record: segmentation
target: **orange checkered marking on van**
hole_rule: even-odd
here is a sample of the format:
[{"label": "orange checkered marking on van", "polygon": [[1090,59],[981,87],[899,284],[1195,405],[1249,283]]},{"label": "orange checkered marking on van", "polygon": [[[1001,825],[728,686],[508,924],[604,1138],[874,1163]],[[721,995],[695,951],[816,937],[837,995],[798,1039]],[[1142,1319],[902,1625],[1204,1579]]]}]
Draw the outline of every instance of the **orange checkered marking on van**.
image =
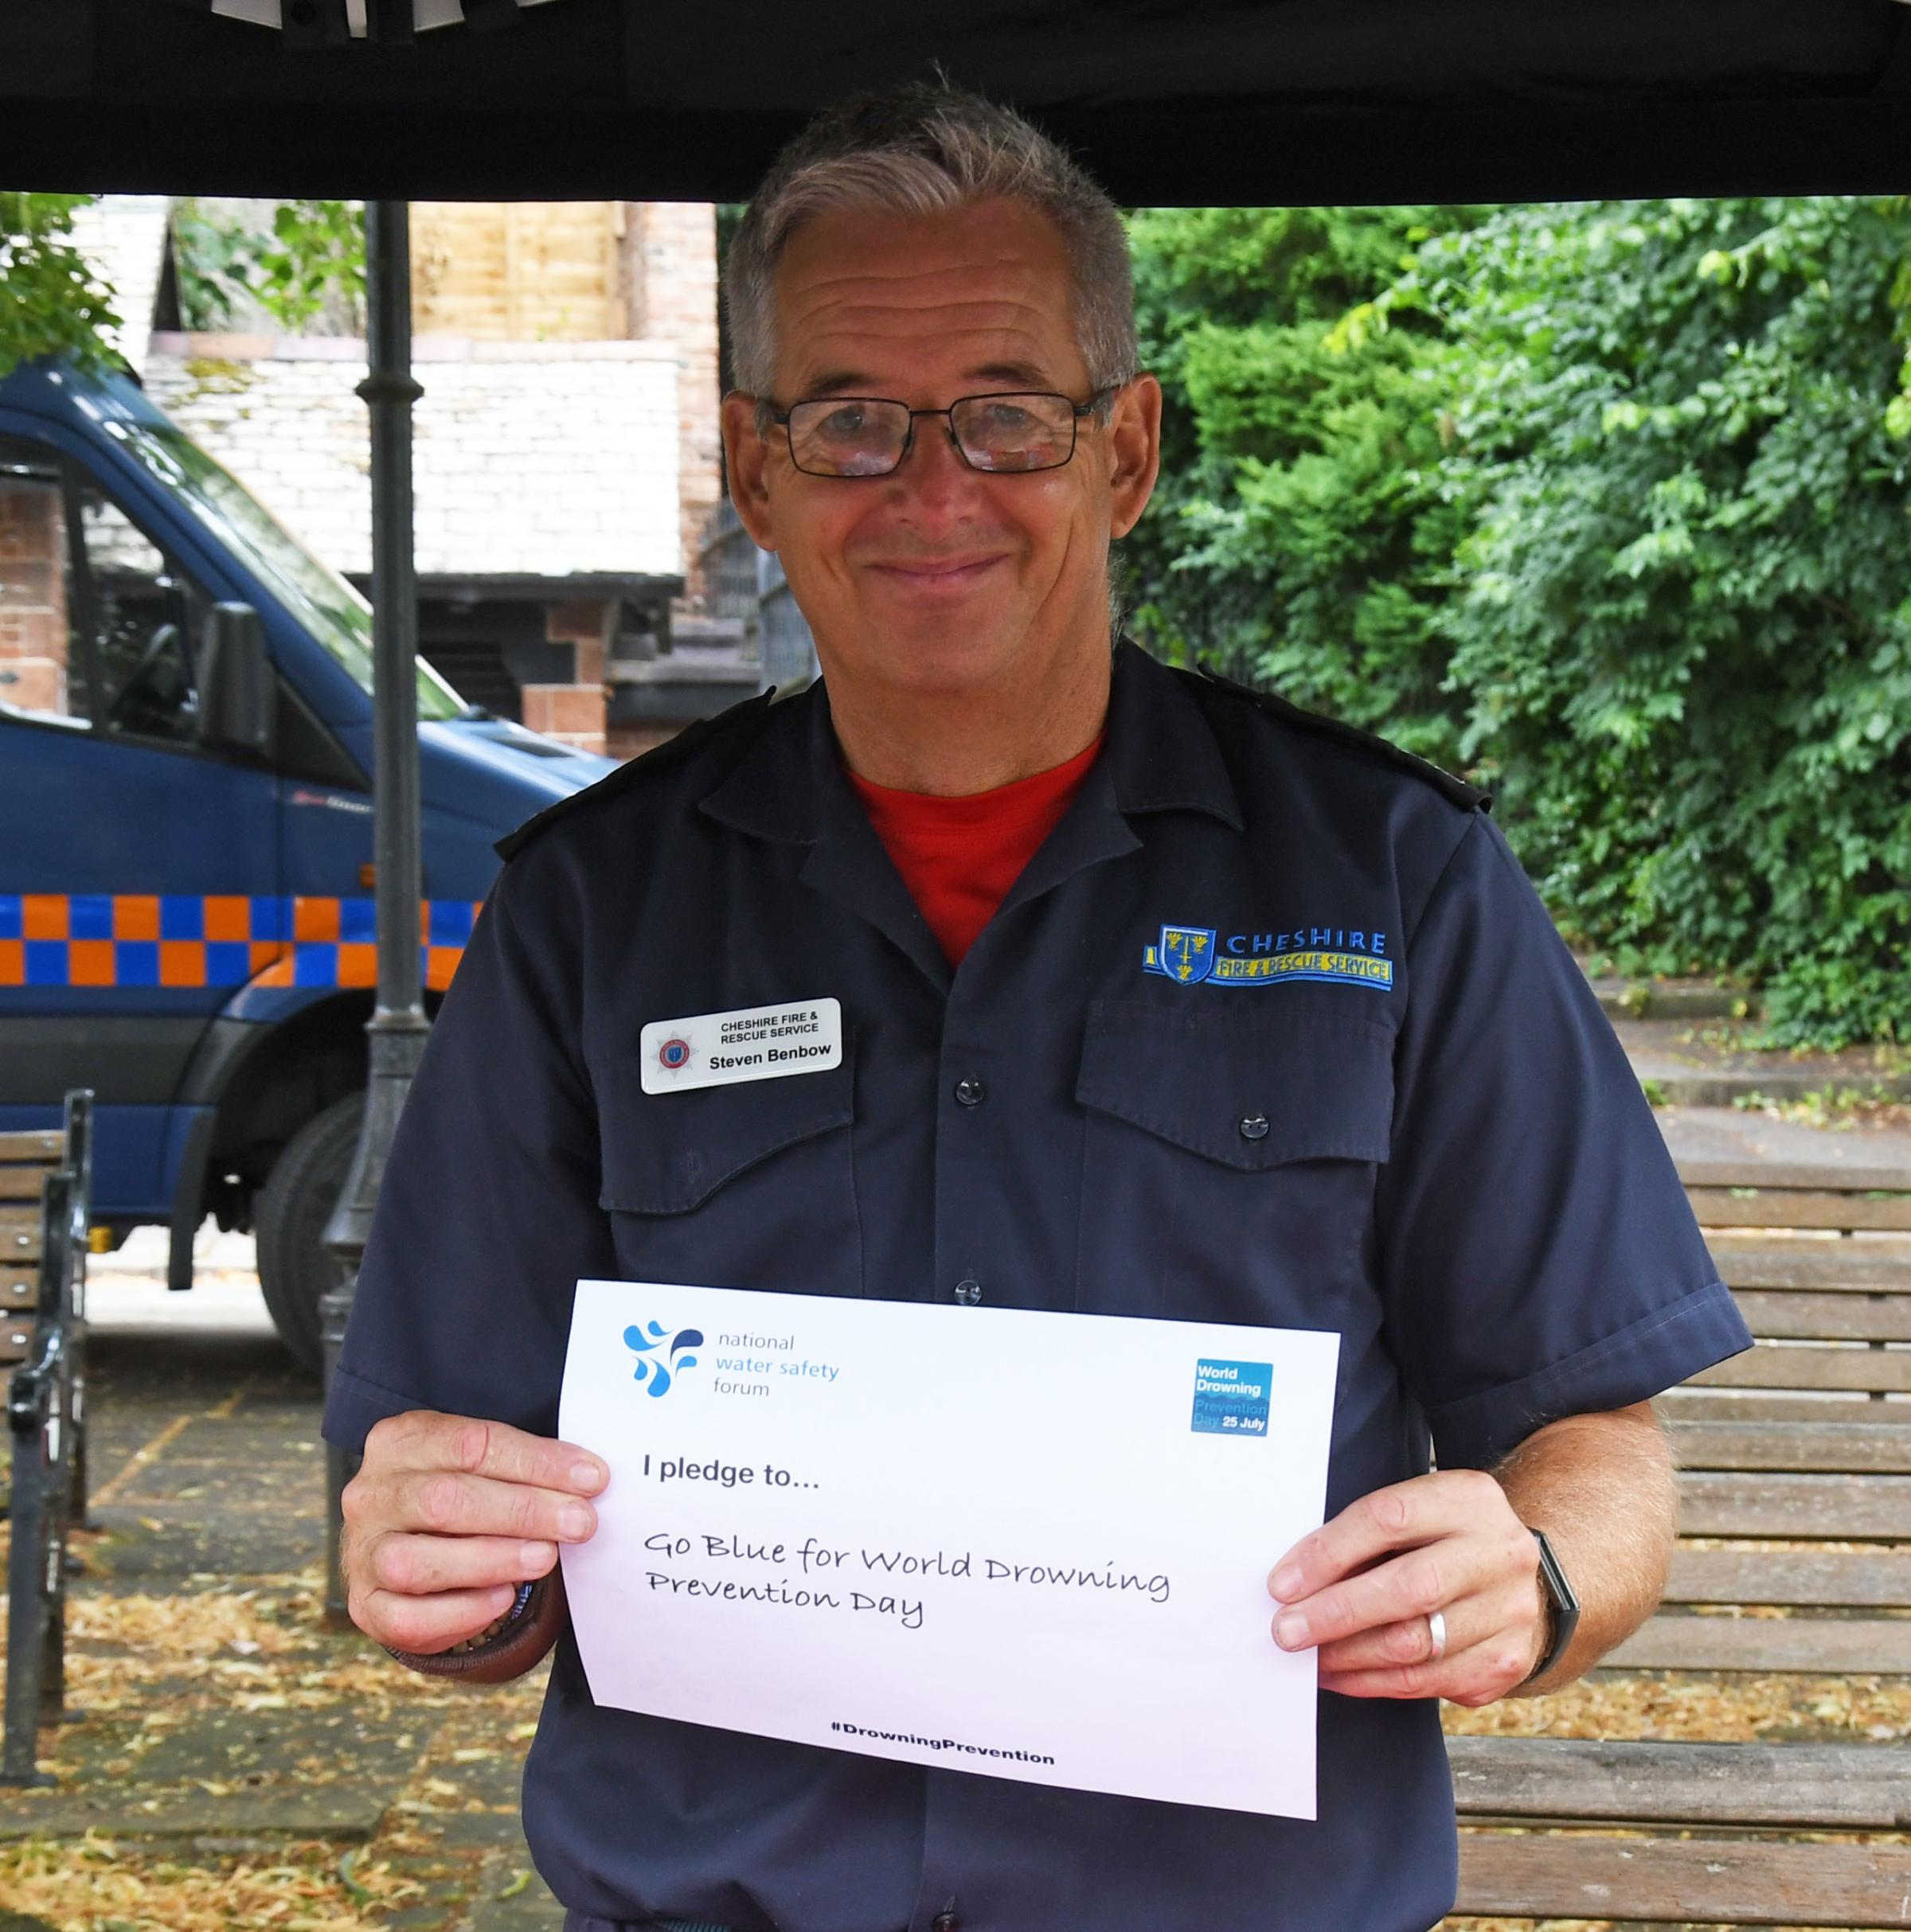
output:
[{"label": "orange checkered marking on van", "polygon": [[[376,911],[369,897],[120,894],[0,894],[0,986],[237,988],[242,986],[370,988],[377,984]],[[420,977],[435,991],[449,986],[479,910],[478,901],[424,900],[420,904]]]}]

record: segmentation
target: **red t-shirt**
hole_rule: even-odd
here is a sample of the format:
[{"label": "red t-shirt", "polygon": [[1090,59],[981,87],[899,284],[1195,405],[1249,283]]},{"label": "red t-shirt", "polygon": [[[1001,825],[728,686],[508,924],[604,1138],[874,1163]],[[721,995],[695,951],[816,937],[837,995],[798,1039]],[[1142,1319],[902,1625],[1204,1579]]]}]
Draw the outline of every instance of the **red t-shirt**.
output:
[{"label": "red t-shirt", "polygon": [[952,798],[877,786],[851,771],[850,778],[885,847],[952,966],[958,966],[1022,871],[1065,814],[1101,749],[1100,739],[1063,765],[984,793]]}]

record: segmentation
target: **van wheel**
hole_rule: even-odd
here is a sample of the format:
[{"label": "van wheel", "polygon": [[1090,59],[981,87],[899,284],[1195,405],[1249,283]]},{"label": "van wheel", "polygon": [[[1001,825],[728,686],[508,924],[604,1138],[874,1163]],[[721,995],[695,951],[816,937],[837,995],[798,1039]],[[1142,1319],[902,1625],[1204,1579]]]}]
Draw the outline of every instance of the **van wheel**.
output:
[{"label": "van wheel", "polygon": [[258,1266],[264,1299],[279,1333],[301,1366],[316,1376],[322,1372],[323,1354],[319,1299],[334,1282],[334,1263],[322,1238],[352,1163],[363,1118],[364,1095],[359,1091],[338,1100],[307,1122],[284,1147],[257,1197],[255,1212]]}]

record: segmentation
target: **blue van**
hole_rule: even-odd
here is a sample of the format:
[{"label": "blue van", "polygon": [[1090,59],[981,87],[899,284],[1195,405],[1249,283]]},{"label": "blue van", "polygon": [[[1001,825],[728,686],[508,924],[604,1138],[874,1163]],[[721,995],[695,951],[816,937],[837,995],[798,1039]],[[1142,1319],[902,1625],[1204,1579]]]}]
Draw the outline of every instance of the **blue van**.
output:
[{"label": "blue van", "polygon": [[[142,1224],[170,1229],[170,1286],[191,1286],[193,1235],[209,1212],[222,1228],[255,1229],[263,1291],[279,1331],[302,1363],[320,1364],[318,1298],[330,1278],[321,1237],[358,1138],[375,966],[371,829],[371,608],[354,589],[305,549],[130,382],[40,361],[0,381],[0,1130],[57,1124],[61,1095],[79,1085],[97,1094],[95,1243],[112,1245]],[[447,983],[497,866],[494,840],[614,767],[467,704],[422,660],[417,671],[424,903],[420,907],[428,1011]]]}]

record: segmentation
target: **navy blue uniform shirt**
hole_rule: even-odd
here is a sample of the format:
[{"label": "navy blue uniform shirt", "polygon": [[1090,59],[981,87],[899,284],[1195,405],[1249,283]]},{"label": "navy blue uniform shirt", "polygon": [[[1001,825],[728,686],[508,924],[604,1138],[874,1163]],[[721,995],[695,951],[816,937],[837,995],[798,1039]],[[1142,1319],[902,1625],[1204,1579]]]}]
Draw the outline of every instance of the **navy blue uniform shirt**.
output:
[{"label": "navy blue uniform shirt", "polygon": [[[843,775],[824,691],[738,707],[557,808],[514,842],[432,1032],[384,1182],[324,1433],[353,1449],[378,1418],[427,1407],[553,1434],[574,1281],[616,1278],[1332,1329],[1342,1337],[1327,1510],[1429,1467],[1487,1466],[1549,1419],[1638,1402],[1748,1345],[1623,1052],[1500,833],[1464,786],[1360,734],[1156,664],[1126,642],[1118,648],[1106,746],[1074,804],[952,973]],[[538,1868],[574,1914],[616,1923],[669,1916],[760,1932],[1200,1932],[1253,1924],[1293,1932],[1402,1932],[1437,1922],[1454,1899],[1457,1837],[1436,1704],[1320,1697],[1318,1822],[1295,1821],[1004,1782],[597,1708],[566,1633],[525,1774],[524,1825]],[[649,1021],[833,996],[845,1017],[842,1065],[816,1074],[651,1095],[640,1085],[639,1033]],[[1256,1572],[1281,1555],[1241,1524],[1241,1562]]]}]

